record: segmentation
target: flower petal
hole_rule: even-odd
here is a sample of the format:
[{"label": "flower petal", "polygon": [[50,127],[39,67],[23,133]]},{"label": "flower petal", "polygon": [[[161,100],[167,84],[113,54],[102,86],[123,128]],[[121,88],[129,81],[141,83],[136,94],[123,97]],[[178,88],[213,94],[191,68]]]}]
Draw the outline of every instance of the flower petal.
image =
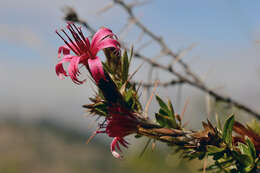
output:
[{"label": "flower petal", "polygon": [[118,142],[116,144],[117,149],[121,152],[122,152]]},{"label": "flower petal", "polygon": [[[73,51],[76,55],[80,55],[79,48],[75,46],[77,46],[77,42],[70,40],[73,42],[66,42],[66,44],[64,45],[59,47],[58,52],[58,58],[62,57],[61,56],[61,53],[63,53],[63,55],[67,55],[71,52],[69,51]],[[88,41],[88,39],[85,40]]]},{"label": "flower petal", "polygon": [[95,58],[89,58],[88,61],[89,69],[92,76],[98,85],[100,79],[102,79],[106,80],[106,78],[103,70],[103,66],[99,58],[99,57],[96,56]]},{"label": "flower petal", "polygon": [[118,141],[118,137],[115,137],[112,141],[110,146],[111,152],[114,157],[118,159],[122,159],[122,155],[121,157],[119,153],[115,151],[115,147],[116,147]]},{"label": "flower petal", "polygon": [[102,50],[106,48],[112,48],[119,49],[119,45],[120,45],[118,41],[112,38],[107,38],[101,41],[97,44],[96,45],[96,46],[92,48],[94,49],[91,49],[92,54],[95,55],[96,55],[99,50]]},{"label": "flower petal", "polygon": [[62,45],[64,46],[60,46],[58,50],[58,58],[62,57],[61,56],[61,52],[63,55],[67,55],[70,54],[70,48],[66,45]]},{"label": "flower petal", "polygon": [[80,62],[81,57],[79,56],[75,56],[71,59],[70,64],[68,68],[68,72],[70,76],[70,77],[74,83],[79,84],[83,84],[85,81],[86,80],[80,81],[77,77],[79,74],[78,66]]},{"label": "flower petal", "polygon": [[103,39],[109,36],[113,37],[112,36],[114,35],[112,31],[110,29],[106,28],[102,28],[98,30],[94,35],[92,40],[90,49],[92,49],[97,46],[95,45],[97,44]]},{"label": "flower petal", "polygon": [[70,60],[75,56],[70,55],[66,55],[62,60],[58,62],[58,65],[57,63],[55,70],[56,68],[56,72],[57,76],[59,76],[60,79],[63,79],[65,75],[66,77],[67,75],[67,74],[63,67],[63,63],[68,62],[72,61]]}]

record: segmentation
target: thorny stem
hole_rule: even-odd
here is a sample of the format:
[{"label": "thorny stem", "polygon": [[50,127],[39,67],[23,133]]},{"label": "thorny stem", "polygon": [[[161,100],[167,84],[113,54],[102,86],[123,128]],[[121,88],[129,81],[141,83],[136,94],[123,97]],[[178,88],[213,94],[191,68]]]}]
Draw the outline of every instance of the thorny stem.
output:
[{"label": "thorny stem", "polygon": [[[153,124],[143,123],[138,126],[137,131],[136,133],[140,135],[145,136],[151,139],[154,139],[160,141],[169,145],[176,145],[183,148],[191,148],[199,151],[204,150],[206,149],[207,145],[211,145],[218,146],[219,144],[219,138],[217,133],[214,134],[209,131],[205,133],[203,132],[193,131],[189,130],[181,129],[166,128],[158,126]],[[205,135],[203,136],[198,137],[198,134],[202,134],[202,133]]]},{"label": "thorny stem", "polygon": [[[158,63],[153,60],[146,57],[140,53],[138,52],[134,52],[134,56],[137,58],[141,59],[150,64],[151,66],[159,68],[172,74],[178,78],[178,82],[172,82],[172,85],[179,84],[188,84],[204,92],[209,94],[211,96],[217,101],[221,101],[234,106],[255,117],[256,119],[260,120],[260,113],[239,102],[235,100],[230,97],[224,96],[207,87],[205,84],[195,79],[194,76],[196,76],[192,71],[191,73],[189,66],[185,63],[179,59],[178,62],[181,63],[184,68],[186,72],[189,76],[193,77],[194,81],[176,71],[170,66],[163,65]],[[83,25],[85,27],[93,34],[95,33],[95,29],[89,25],[86,21],[79,19],[77,14],[73,9],[69,8],[65,18],[65,20],[76,22]],[[165,44],[160,37],[159,37],[154,34],[140,23],[139,24],[142,28],[143,26],[143,31],[149,35],[162,45],[164,48]],[[132,11],[130,7],[127,6],[123,1],[119,0],[114,0],[114,2],[119,4],[128,12],[130,16],[134,16]],[[170,53],[169,55],[176,57],[177,55],[173,53],[170,49],[166,47],[167,49]],[[160,86],[169,86],[170,84],[163,85],[157,84]],[[122,45],[122,47],[128,50],[126,46]]]},{"label": "thorny stem", "polygon": [[260,120],[260,114],[254,110],[233,99],[229,97],[221,95],[210,89],[206,86],[203,84],[197,83],[184,76],[176,71],[171,67],[168,67],[164,65],[158,63],[148,58],[143,56],[139,53],[135,53],[135,56],[147,62],[153,66],[164,70],[167,71],[176,76],[180,79],[178,80],[181,81],[184,83],[186,83],[212,96],[217,101],[221,101],[232,105],[250,114],[259,120]]},{"label": "thorny stem", "polygon": [[[215,98],[217,100],[219,100],[233,105],[240,109],[241,109],[257,118],[259,121],[260,119],[260,114],[257,112],[238,102],[234,100],[229,97],[226,97],[216,93],[215,91],[211,90],[205,86],[198,76],[191,71],[188,65],[180,59],[178,59],[179,56],[173,52],[171,50],[166,44],[161,37],[160,37],[156,35],[139,21],[134,14],[132,10],[133,7],[127,5],[124,1],[120,0],[113,0],[113,2],[123,7],[128,14],[133,20],[137,26],[143,30],[143,32],[150,36],[151,38],[157,42],[166,53],[178,61],[183,67],[186,73],[194,79],[194,81],[192,81],[187,78],[182,77],[177,74],[177,73],[173,71],[171,67],[163,67],[165,70],[173,73],[177,76],[179,77],[179,82],[175,82],[173,81],[172,85],[177,84],[183,83],[187,83],[209,94]],[[171,80],[169,83],[163,84],[161,85],[164,86],[168,86],[171,84]],[[149,63],[156,66],[156,64],[150,62]],[[140,56],[138,56],[142,59],[144,59],[144,57]],[[162,68],[162,66],[158,66],[156,67]]]},{"label": "thorny stem", "polygon": [[[163,87],[168,87],[170,86],[179,84],[180,85],[185,83],[185,81],[179,80],[169,80],[171,81],[163,82],[158,82],[158,86]],[[149,83],[139,82],[133,81],[132,84],[138,85],[142,85],[143,87],[148,88],[154,87],[154,83]]]},{"label": "thorny stem", "polygon": [[146,136],[160,141],[165,142],[169,144],[176,144],[177,141],[185,141],[187,142],[192,140],[191,136],[189,134],[193,133],[190,131],[184,131],[176,129],[163,128],[159,126],[155,125],[143,124],[138,127],[138,134]]}]

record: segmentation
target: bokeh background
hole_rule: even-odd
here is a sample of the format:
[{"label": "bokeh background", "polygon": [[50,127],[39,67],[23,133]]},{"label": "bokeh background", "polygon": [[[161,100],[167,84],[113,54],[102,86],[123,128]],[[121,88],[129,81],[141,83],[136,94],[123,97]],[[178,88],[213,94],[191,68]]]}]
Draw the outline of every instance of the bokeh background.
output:
[{"label": "bokeh background", "polygon": [[[0,0],[0,72],[1,76],[0,81],[0,173],[33,172],[119,172],[159,172],[195,172],[203,164],[200,160],[187,164],[165,146],[158,144],[154,152],[149,148],[142,158],[138,157],[144,146],[146,140],[136,140],[130,137],[130,149],[124,151],[125,158],[124,162],[115,160],[109,152],[109,145],[110,139],[102,135],[97,137],[89,144],[85,146],[85,142],[95,128],[95,119],[88,117],[81,105],[88,103],[88,99],[95,91],[94,86],[89,82],[83,85],[77,86],[69,80],[59,80],[55,73],[55,65],[57,61],[57,48],[63,43],[54,32],[58,29],[66,26],[63,19],[65,7],[69,6],[74,8],[82,19],[86,21],[96,28],[103,26],[110,27],[126,44],[133,44],[136,50],[151,40],[148,36],[139,41],[138,37],[140,30],[133,25],[129,30],[122,32],[122,28],[127,22],[127,15],[121,8],[116,6],[102,14],[98,12],[112,1],[106,0],[54,0],[50,1],[26,0]],[[201,76],[210,87],[216,88],[218,92],[229,96],[254,109],[259,111],[260,93],[260,61],[259,57],[260,39],[260,1],[254,0],[249,2],[236,0],[202,1],[182,1],[172,0],[158,1],[154,0],[139,7],[135,8],[134,12],[145,25],[158,35],[162,36],[170,48],[177,52],[191,45],[196,46],[182,58],[191,66],[192,70]],[[200,128],[201,121],[207,118],[214,119],[214,115],[208,115],[205,94],[185,85],[183,88],[173,87],[158,89],[157,92],[164,98],[169,97],[175,104],[175,109],[180,113],[185,103],[189,99],[188,107],[183,120],[188,121],[188,128],[196,129]],[[223,105],[215,105],[214,109],[219,109],[223,119],[231,112],[235,112],[240,121],[251,121],[251,117],[233,108],[228,110]],[[153,43],[141,50],[145,55],[153,57],[161,50]],[[149,71],[146,64],[135,76],[135,80],[146,81]],[[153,79],[167,80],[171,77],[156,69],[153,73]],[[157,62],[168,63],[170,57],[161,57]],[[130,69],[134,71],[141,62],[135,61]],[[156,110],[156,105],[153,101],[150,111],[151,116]],[[144,92],[142,100],[144,104],[149,93]],[[125,2],[134,2],[129,0]]]}]

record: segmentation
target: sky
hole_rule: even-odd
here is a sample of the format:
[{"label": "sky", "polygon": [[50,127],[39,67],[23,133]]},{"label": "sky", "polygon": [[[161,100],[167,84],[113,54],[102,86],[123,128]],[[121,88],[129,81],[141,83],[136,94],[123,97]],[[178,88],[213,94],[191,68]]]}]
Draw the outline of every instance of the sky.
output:
[{"label": "sky", "polygon": [[[85,116],[81,105],[88,103],[88,99],[95,89],[90,82],[80,86],[75,85],[69,80],[59,80],[55,73],[54,67],[57,62],[57,48],[63,44],[54,31],[65,26],[63,9],[67,6],[75,8],[81,18],[89,22],[93,27],[98,28],[104,26],[111,28],[125,42],[138,48],[151,39],[145,35],[141,42],[138,38],[141,30],[132,26],[127,33],[120,33],[127,20],[127,14],[119,7],[115,7],[102,14],[96,13],[112,1],[108,0],[54,0],[50,1],[22,0],[1,0],[0,5],[0,49],[1,53],[0,62],[1,85],[0,90],[0,109],[3,115],[18,115],[22,119],[37,119],[41,116],[52,116],[59,121],[63,121],[70,125],[82,127],[89,121]],[[260,38],[260,1],[255,0],[249,1],[230,0],[208,1],[199,0],[193,1],[182,0],[184,1],[170,0],[160,1],[153,0],[145,5],[136,8],[134,12],[142,22],[156,34],[163,37],[168,46],[174,51],[179,51],[193,44],[197,46],[182,59],[189,63],[194,71],[204,78],[206,83],[213,88],[219,88],[219,92],[230,96],[259,111],[260,91],[260,62],[259,58]],[[154,43],[141,50],[147,56],[152,57],[160,52],[160,48]],[[170,96],[176,100],[176,88],[171,88],[157,90],[163,97]],[[187,87],[183,96],[182,105],[185,99],[194,97],[203,94]],[[139,80],[146,80],[148,71],[146,65],[135,78]],[[154,75],[162,81],[172,77],[157,70]],[[157,62],[168,63],[169,57],[163,57]],[[191,105],[197,100],[191,99]],[[190,112],[194,111],[190,107]]]}]

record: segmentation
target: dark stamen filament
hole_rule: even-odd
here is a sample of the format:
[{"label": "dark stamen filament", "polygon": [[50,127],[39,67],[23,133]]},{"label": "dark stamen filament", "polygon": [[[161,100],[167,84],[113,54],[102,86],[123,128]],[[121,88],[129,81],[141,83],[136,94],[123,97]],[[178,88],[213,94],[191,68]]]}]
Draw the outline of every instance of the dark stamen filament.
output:
[{"label": "dark stamen filament", "polygon": [[87,42],[81,29],[75,26],[75,24],[72,25],[76,28],[76,29],[79,34],[86,45],[87,49],[90,48],[88,46],[89,44]]},{"label": "dark stamen filament", "polygon": [[69,25],[68,28],[71,33],[71,34],[73,37],[78,46],[81,51],[84,51],[84,45],[82,45],[82,42],[80,38],[73,28]]},{"label": "dark stamen filament", "polygon": [[71,50],[75,51],[69,44],[58,32],[57,30],[56,32],[57,34],[65,43]]},{"label": "dark stamen filament", "polygon": [[80,55],[80,49],[78,47],[72,40],[66,32],[62,29],[61,31],[66,35],[69,40],[73,45],[76,49],[76,50],[72,48],[72,50],[76,53],[74,54]]}]

